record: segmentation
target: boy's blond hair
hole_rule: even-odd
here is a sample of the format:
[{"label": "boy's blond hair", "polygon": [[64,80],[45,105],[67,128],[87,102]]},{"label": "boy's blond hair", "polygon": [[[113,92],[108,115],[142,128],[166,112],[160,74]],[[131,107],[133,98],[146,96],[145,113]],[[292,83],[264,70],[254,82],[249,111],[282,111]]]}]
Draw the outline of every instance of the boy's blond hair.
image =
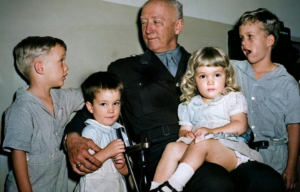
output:
[{"label": "boy's blond hair", "polygon": [[277,16],[268,10],[264,8],[259,8],[259,9],[252,11],[248,11],[243,14],[240,18],[238,22],[238,26],[246,25],[246,24],[250,23],[250,24],[258,22],[261,22],[263,27],[262,29],[268,34],[266,35],[273,35],[275,39],[275,41],[271,48],[273,48],[275,47],[278,41],[280,33],[280,27],[281,29],[279,18],[278,20]]},{"label": "boy's blond hair", "polygon": [[225,69],[226,79],[225,84],[225,88],[222,94],[226,94],[232,91],[237,92],[235,91],[240,91],[240,87],[236,84],[235,79],[233,68],[228,57],[221,49],[214,47],[204,47],[206,48],[200,49],[193,53],[188,63],[187,70],[181,80],[180,88],[183,94],[180,97],[180,101],[184,102],[188,104],[194,96],[199,95],[196,84],[195,79],[195,72],[198,67],[206,66],[209,67],[222,67]]},{"label": "boy's blond hair", "polygon": [[14,55],[17,67],[20,72],[25,78],[29,80],[30,74],[30,70],[35,59],[43,55],[48,54],[51,49],[57,45],[63,46],[62,47],[66,50],[67,50],[67,46],[66,45],[61,39],[55,38],[48,36],[44,37],[32,36],[33,37],[28,37],[24,39],[19,43],[18,43],[14,49]]}]

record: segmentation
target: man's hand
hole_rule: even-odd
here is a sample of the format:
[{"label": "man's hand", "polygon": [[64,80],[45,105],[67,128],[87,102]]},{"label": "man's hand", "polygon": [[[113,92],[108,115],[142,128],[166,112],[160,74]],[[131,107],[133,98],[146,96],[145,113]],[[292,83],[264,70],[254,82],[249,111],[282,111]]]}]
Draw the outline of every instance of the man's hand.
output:
[{"label": "man's hand", "polygon": [[[69,160],[71,165],[74,172],[80,175],[86,175],[87,173],[91,173],[95,171],[101,167],[102,165],[103,164],[87,151],[91,149],[96,152],[100,151],[101,149],[90,139],[85,138],[80,136],[79,134],[74,132],[69,134],[68,135],[66,143]],[[77,167],[78,163],[79,164],[81,165]]]},{"label": "man's hand", "polygon": [[125,147],[124,143],[121,139],[117,139],[113,141],[108,144],[105,148],[105,149],[107,152],[109,156],[109,157],[113,157],[120,153],[126,152],[125,151]]}]

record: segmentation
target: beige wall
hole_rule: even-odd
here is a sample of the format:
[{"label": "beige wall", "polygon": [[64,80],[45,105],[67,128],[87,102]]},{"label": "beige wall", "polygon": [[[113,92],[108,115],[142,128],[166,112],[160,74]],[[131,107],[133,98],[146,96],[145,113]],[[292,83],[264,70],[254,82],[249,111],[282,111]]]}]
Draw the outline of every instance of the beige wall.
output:
[{"label": "beige wall", "polygon": [[[106,70],[109,63],[119,58],[130,56],[132,54],[141,54],[143,51],[138,36],[137,24],[136,24],[139,8],[111,3],[98,0],[66,0],[62,1],[56,0],[51,1],[43,0],[0,0],[0,91],[0,114],[3,115],[4,110],[11,104],[15,91],[26,83],[17,74],[13,65],[13,59],[12,52],[13,48],[19,41],[28,36],[54,36],[63,39],[66,43],[68,47],[67,56],[67,63],[70,68],[68,76],[64,87],[77,87],[90,73],[101,70]],[[204,46],[217,46],[227,51],[227,31],[231,29],[231,25],[199,19],[189,17],[185,17],[184,28],[178,42],[182,45],[190,52]],[[8,169],[8,154],[0,151],[0,192],[3,191],[4,182]],[[3,139],[3,123],[1,118],[1,139]],[[70,187],[70,192],[74,186],[73,182]]]}]

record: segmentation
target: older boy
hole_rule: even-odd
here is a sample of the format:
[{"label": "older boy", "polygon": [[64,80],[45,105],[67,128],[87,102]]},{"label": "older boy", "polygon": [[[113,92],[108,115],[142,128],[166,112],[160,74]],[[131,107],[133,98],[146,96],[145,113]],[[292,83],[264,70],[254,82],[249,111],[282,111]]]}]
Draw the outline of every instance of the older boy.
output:
[{"label": "older boy", "polygon": [[245,12],[239,20],[239,32],[241,40],[241,47],[248,61],[233,61],[237,79],[248,102],[248,122],[254,134],[255,141],[265,140],[269,141],[269,148],[259,150],[266,164],[270,165],[286,179],[286,189],[291,191],[297,184],[297,175],[296,171],[299,146],[300,100],[298,84],[292,76],[288,74],[284,66],[271,61],[271,53],[273,48],[278,40],[280,27],[278,18],[272,13],[266,9],[258,9],[254,11]]},{"label": "older boy", "polygon": [[6,191],[40,191],[40,190],[52,192],[59,191],[67,191],[67,171],[65,155],[60,148],[63,132],[68,120],[70,114],[77,109],[83,108],[83,97],[80,89],[70,89],[66,90],[54,89],[63,86],[67,75],[68,67],[65,62],[66,56],[66,45],[62,40],[51,37],[28,37],[20,42],[14,49],[15,58],[18,69],[29,82],[29,86],[25,86],[19,89],[16,94],[16,99],[12,105],[6,110],[5,117],[5,139],[3,145],[5,149],[11,150],[12,156],[13,170],[10,171],[6,182]]}]

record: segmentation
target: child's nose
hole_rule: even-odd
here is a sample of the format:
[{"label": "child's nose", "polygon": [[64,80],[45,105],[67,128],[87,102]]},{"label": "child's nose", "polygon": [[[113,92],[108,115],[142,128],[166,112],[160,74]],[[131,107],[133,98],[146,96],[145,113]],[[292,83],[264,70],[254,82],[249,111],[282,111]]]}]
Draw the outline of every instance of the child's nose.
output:
[{"label": "child's nose", "polygon": [[208,80],[208,84],[211,85],[215,84],[214,83],[214,82],[213,78],[209,78]]},{"label": "child's nose", "polygon": [[110,106],[108,110],[109,113],[113,113],[114,111],[114,107],[112,106]]},{"label": "child's nose", "polygon": [[246,40],[245,39],[241,39],[241,45],[245,45],[246,44]]},{"label": "child's nose", "polygon": [[64,64],[64,71],[68,71],[69,69],[70,68],[66,65],[68,64]]}]

